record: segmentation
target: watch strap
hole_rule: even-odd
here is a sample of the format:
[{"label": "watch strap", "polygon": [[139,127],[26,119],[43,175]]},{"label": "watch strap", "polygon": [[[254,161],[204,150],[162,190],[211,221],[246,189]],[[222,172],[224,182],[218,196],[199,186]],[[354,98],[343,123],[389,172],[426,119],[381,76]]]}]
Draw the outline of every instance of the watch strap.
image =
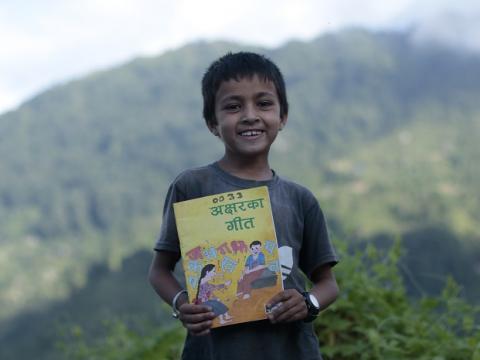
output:
[{"label": "watch strap", "polygon": [[307,322],[311,322],[316,319],[320,311],[320,308],[319,308],[313,304],[310,298],[311,294],[308,292],[302,292],[303,297],[304,297],[307,308],[308,313],[306,318],[302,321]]}]

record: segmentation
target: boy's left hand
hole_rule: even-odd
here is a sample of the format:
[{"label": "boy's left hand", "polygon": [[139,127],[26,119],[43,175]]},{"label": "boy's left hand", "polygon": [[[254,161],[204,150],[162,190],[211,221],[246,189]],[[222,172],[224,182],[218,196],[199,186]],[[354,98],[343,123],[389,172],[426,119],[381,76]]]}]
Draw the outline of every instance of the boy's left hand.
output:
[{"label": "boy's left hand", "polygon": [[276,295],[270,300],[268,304],[273,306],[278,305],[272,313],[268,314],[268,318],[272,323],[289,322],[301,320],[307,317],[308,313],[307,308],[304,297],[297,290],[293,289],[288,289],[281,292]]}]

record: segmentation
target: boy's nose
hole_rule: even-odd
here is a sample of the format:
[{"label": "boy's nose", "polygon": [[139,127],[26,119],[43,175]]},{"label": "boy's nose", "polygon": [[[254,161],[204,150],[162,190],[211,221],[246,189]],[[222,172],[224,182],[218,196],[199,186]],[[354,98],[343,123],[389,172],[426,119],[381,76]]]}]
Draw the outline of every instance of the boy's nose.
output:
[{"label": "boy's nose", "polygon": [[245,109],[244,113],[241,119],[243,123],[244,122],[248,122],[250,123],[253,122],[258,121],[260,120],[258,115],[255,110],[252,106],[246,106]]},{"label": "boy's nose", "polygon": [[251,124],[249,123],[254,123],[260,120],[261,119],[257,116],[255,116],[247,117],[246,116],[241,119],[241,122]]}]

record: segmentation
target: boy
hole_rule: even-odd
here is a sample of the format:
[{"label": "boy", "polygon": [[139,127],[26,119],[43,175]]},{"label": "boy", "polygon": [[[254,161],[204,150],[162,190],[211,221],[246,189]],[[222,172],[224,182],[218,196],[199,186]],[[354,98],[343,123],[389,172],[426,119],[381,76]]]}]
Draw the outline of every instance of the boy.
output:
[{"label": "boy", "polygon": [[242,278],[238,281],[237,292],[237,296],[242,296],[243,299],[247,299],[250,298],[251,289],[252,283],[256,280],[262,275],[263,271],[266,267],[265,262],[265,257],[261,250],[262,245],[260,241],[256,240],[249,245],[250,249],[251,255],[249,255],[245,263],[245,267]]},{"label": "boy", "polygon": [[[268,158],[270,148],[278,133],[287,124],[288,104],[283,77],[276,65],[259,54],[241,52],[222,56],[210,66],[202,79],[203,113],[208,129],[224,143],[225,153],[220,160],[210,165],[185,171],[176,178],[169,188],[165,202],[163,222],[149,276],[150,282],[161,298],[171,305],[174,311],[173,315],[181,320],[188,332],[181,359],[322,359],[311,321],[337,297],[338,289],[331,267],[337,263],[337,258],[329,241],[323,214],[316,200],[310,191],[299,185],[281,178],[270,168]],[[273,309],[268,315],[269,320],[257,321],[210,329],[215,315],[210,307],[191,303],[183,290],[172,274],[175,264],[181,257],[172,204],[176,202],[204,196],[263,185],[268,186],[279,247],[287,249],[294,260],[292,270],[284,280],[284,290],[272,298],[266,306]],[[305,282],[301,271],[314,283],[309,293],[305,291]]]}]

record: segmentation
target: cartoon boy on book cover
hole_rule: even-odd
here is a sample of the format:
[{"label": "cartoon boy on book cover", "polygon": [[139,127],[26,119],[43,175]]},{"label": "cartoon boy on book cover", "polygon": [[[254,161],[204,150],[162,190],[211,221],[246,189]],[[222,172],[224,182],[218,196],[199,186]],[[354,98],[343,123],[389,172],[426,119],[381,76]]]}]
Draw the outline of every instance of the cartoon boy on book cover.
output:
[{"label": "cartoon boy on book cover", "polygon": [[245,268],[242,273],[241,277],[237,284],[237,297],[242,296],[243,299],[247,299],[250,298],[252,287],[252,283],[256,280],[261,277],[266,267],[265,262],[265,255],[261,251],[262,245],[260,241],[256,240],[249,245],[251,254],[248,257],[245,263]]}]

